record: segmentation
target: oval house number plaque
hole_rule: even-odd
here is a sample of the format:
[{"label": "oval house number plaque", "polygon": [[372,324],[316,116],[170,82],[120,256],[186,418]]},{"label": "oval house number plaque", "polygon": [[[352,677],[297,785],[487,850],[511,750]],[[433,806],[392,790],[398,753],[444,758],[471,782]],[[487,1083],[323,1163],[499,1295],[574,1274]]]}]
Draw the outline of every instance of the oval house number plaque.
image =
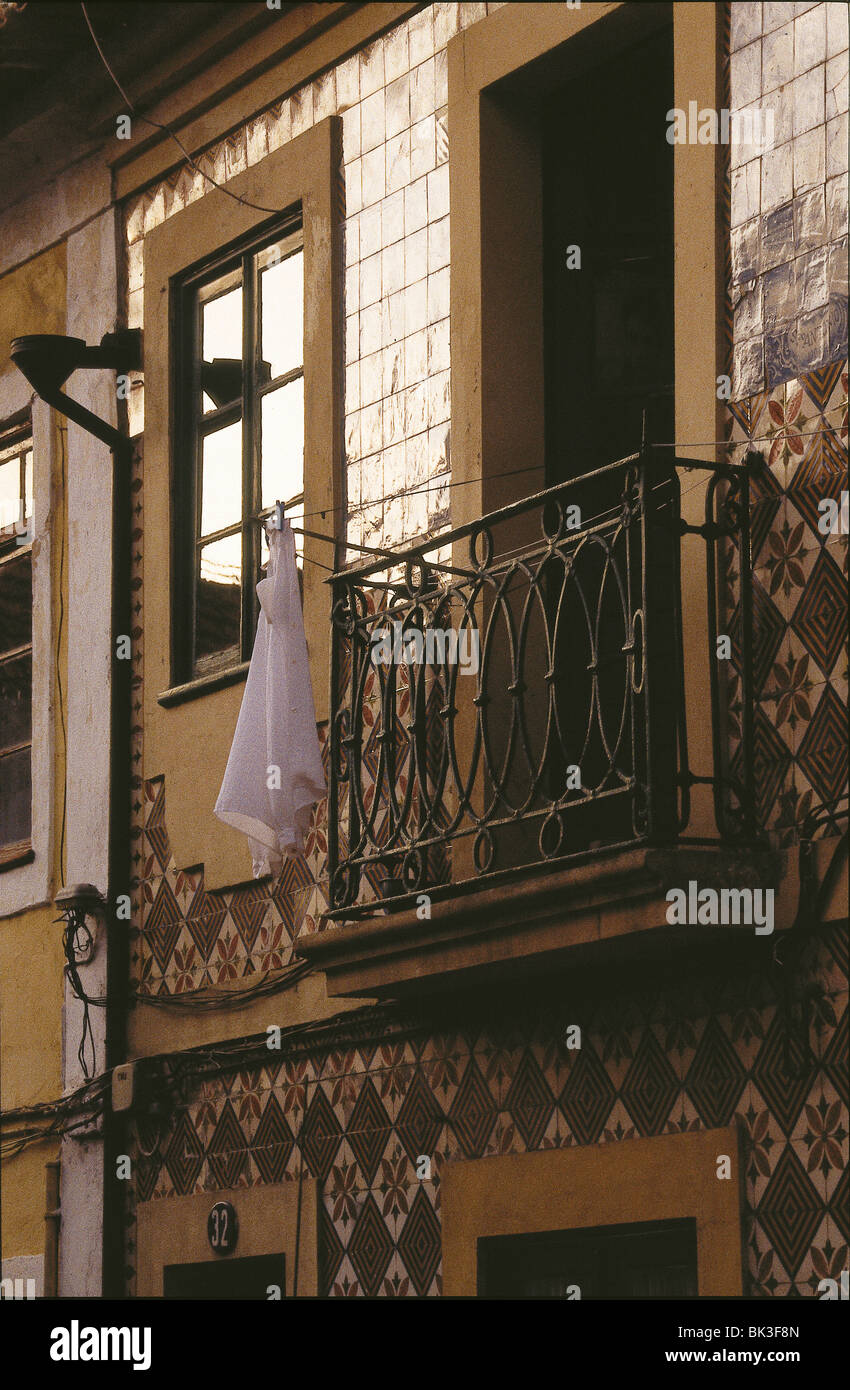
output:
[{"label": "oval house number plaque", "polygon": [[207,1231],[210,1246],[215,1253],[221,1255],[230,1253],[235,1247],[238,1235],[238,1221],[236,1211],[231,1202],[221,1201],[213,1206],[208,1216]]}]

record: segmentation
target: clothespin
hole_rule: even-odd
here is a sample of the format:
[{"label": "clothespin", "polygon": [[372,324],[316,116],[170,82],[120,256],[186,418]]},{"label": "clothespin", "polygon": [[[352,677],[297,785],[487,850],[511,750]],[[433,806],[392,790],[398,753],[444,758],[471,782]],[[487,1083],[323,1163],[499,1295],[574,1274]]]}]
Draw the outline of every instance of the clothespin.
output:
[{"label": "clothespin", "polygon": [[283,530],[284,512],[284,505],[280,500],[276,500],[274,513],[270,520],[273,528],[279,531]]}]

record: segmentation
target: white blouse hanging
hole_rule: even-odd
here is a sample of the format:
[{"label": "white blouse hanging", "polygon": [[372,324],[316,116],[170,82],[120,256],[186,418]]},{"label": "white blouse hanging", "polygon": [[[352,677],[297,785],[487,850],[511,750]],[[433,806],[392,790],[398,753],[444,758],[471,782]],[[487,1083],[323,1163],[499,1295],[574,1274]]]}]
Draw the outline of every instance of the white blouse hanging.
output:
[{"label": "white blouse hanging", "polygon": [[326,794],[326,784],[319,745],[295,554],[295,540],[289,521],[284,517],[282,529],[269,531],[270,553],[266,577],[256,586],[261,608],[246,686],[224,778],[214,810],[217,817],[245,834],[251,848],[255,878],[279,872],[284,856],[302,854],[312,806]]}]

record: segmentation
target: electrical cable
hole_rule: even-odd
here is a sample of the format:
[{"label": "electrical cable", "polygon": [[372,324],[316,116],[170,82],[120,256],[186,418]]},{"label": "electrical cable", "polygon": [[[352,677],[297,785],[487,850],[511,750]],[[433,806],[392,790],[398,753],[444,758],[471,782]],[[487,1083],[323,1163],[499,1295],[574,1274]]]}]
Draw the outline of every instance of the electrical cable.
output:
[{"label": "electrical cable", "polygon": [[257,204],[234,193],[200,168],[177,135],[168,124],[158,122],[137,112],[136,108],[113,71],[107,59],[90,21],[85,3],[81,3],[81,9],[90,34],[108,75],[126,103],[133,117],[167,134],[175,143],[192,169],[216,188],[241,205],[261,212],[282,214],[283,209],[272,208]]},{"label": "electrical cable", "polygon": [[59,614],[57,626],[56,668],[57,693],[63,744],[63,787],[59,855],[59,870],[60,886],[65,888],[64,862],[67,819],[67,787],[68,777],[67,760],[68,746],[61,667],[61,646],[65,612],[64,599],[65,536],[67,523],[66,452],[65,434],[67,430],[59,425],[61,471],[62,519],[60,546],[59,585]]},{"label": "electrical cable", "polygon": [[[444,488],[448,490],[480,482],[515,476],[531,472],[540,472],[539,464],[525,467],[477,475],[467,478],[451,481],[451,472],[436,476],[422,483],[352,506],[327,507],[304,513],[299,519],[340,515],[351,517],[385,502],[417,495],[421,492],[435,491]],[[755,436],[744,441],[720,440],[686,444],[670,443],[651,444],[651,449],[672,448],[681,450],[701,448],[734,448],[777,439],[776,435],[768,436]],[[801,437],[812,437],[824,434],[835,435],[836,429],[823,429],[798,432]],[[689,470],[693,465],[683,464],[684,469]],[[344,545],[344,540],[340,539],[339,544]],[[699,486],[700,479],[694,486]]]}]

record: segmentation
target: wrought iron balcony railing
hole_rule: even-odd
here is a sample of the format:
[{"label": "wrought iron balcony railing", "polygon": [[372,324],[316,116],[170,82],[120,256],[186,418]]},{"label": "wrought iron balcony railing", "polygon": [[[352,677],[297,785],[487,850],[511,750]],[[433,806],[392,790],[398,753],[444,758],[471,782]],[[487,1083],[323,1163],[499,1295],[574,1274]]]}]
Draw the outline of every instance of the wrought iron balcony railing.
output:
[{"label": "wrought iron balcony railing", "polygon": [[[347,919],[411,901],[411,896],[533,865],[555,865],[600,848],[682,840],[690,821],[690,790],[696,782],[712,783],[718,839],[754,839],[753,710],[749,513],[750,456],[743,466],[717,466],[690,459],[666,461],[648,449],[397,553],[397,557],[356,566],[333,575],[333,682],[329,800],[330,915]],[[713,753],[712,775],[697,777],[689,769],[685,713],[681,567],[682,536],[691,533],[704,540]],[[718,672],[718,552],[729,540],[737,551],[735,612],[723,619],[736,633],[736,661],[740,677],[740,743],[734,761],[728,755],[720,721],[721,677]],[[707,471],[705,523],[696,527],[681,520],[679,467]]]}]

